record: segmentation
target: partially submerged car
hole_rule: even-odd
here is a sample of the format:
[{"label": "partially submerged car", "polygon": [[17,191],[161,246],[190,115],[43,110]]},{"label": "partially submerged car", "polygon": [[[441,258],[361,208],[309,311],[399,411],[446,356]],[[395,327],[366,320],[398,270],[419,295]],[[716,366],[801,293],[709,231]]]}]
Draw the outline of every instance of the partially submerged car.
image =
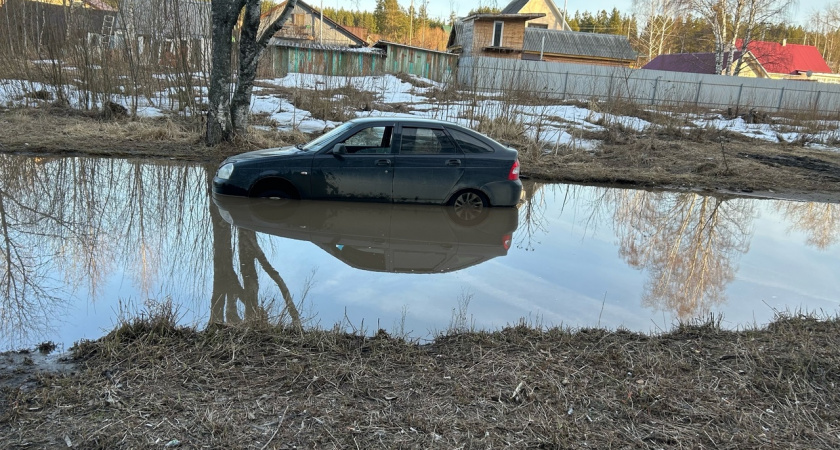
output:
[{"label": "partially submerged car", "polygon": [[462,210],[480,210],[486,206],[515,206],[519,200],[522,187],[519,177],[518,152],[472,130],[449,122],[416,118],[395,118],[379,117],[355,119],[345,123],[304,145],[260,150],[230,157],[222,163],[213,181],[213,190],[216,194],[273,198],[350,200],[407,203],[451,204]]},{"label": "partially submerged car", "polygon": [[463,269],[507,254],[512,242],[512,235],[518,226],[518,210],[511,208],[487,208],[470,220],[464,220],[450,208],[438,206],[397,204],[299,201],[276,202],[263,199],[240,199],[223,196],[214,196],[214,201],[223,219],[234,226],[290,239],[309,241],[349,266],[366,271],[409,273],[445,273]]}]

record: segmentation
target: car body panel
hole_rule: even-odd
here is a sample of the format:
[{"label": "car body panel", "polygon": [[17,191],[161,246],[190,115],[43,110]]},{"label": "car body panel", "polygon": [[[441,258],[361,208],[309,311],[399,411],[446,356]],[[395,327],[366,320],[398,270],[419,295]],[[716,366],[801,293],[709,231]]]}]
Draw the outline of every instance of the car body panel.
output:
[{"label": "car body panel", "polygon": [[[292,147],[268,149],[236,155],[224,161],[221,165],[232,164],[234,168],[228,180],[216,176],[213,181],[213,191],[218,194],[244,196],[258,196],[267,183],[281,183],[285,186],[293,186],[300,198],[441,204],[447,203],[459,192],[470,190],[481,192],[491,206],[514,206],[520,199],[521,181],[507,179],[512,166],[517,159],[517,152],[473,131],[452,123],[426,119],[400,118],[366,118],[349,121],[327,141],[322,140],[315,151]],[[465,153],[452,137],[452,130],[469,135],[484,144],[490,151],[483,153]],[[435,145],[435,139],[429,140],[429,131],[434,133],[440,144],[439,154],[404,152],[411,136],[415,150]],[[387,131],[374,136],[373,144],[366,146],[348,145],[355,137],[375,128]]]},{"label": "car body panel", "polygon": [[430,205],[414,205],[295,200],[275,201],[264,199],[244,199],[214,194],[213,200],[225,220],[235,226],[290,239],[309,241],[346,264],[361,270],[406,273],[438,273],[456,271],[507,254],[513,234],[518,224],[518,211],[513,208],[487,208],[483,214],[466,223],[454,216],[449,208]]}]

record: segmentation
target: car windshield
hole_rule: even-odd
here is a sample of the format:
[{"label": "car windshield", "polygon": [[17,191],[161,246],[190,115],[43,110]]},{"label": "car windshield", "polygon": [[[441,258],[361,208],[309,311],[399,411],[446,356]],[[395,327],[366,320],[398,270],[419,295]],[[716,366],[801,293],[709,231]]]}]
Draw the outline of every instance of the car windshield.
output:
[{"label": "car windshield", "polygon": [[339,126],[302,146],[301,149],[309,151],[317,151],[336,137],[344,132],[354,125],[350,121]]}]

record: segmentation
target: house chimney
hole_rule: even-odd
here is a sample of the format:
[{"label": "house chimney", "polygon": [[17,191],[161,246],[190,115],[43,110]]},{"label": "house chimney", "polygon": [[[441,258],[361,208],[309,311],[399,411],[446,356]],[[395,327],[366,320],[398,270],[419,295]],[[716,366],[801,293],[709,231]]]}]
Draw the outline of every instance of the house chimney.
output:
[{"label": "house chimney", "polygon": [[781,44],[783,47],[786,46],[787,41],[785,37],[785,40],[784,38]]}]

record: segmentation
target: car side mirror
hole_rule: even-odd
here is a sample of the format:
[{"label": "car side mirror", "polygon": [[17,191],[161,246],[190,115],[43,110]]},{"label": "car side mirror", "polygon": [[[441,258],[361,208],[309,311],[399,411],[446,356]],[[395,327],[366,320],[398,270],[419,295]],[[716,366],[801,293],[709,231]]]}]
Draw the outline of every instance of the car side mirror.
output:
[{"label": "car side mirror", "polygon": [[346,147],[344,143],[339,143],[334,146],[332,150],[332,153],[338,155],[342,155],[347,153]]}]

